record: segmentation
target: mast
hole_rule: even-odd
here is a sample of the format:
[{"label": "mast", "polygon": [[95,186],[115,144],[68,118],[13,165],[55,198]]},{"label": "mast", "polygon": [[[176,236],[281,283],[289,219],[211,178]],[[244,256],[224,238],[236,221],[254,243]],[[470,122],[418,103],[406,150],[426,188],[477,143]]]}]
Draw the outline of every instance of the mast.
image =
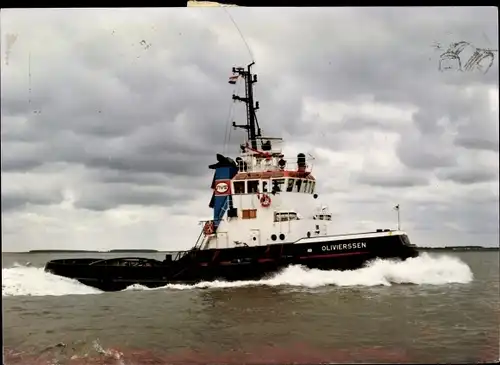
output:
[{"label": "mast", "polygon": [[233,94],[232,99],[244,102],[246,103],[247,121],[246,125],[238,125],[233,121],[233,128],[241,128],[247,130],[248,140],[250,141],[252,149],[257,149],[257,142],[256,138],[261,137],[261,132],[255,113],[259,108],[259,102],[257,101],[254,106],[253,91],[253,84],[257,82],[257,75],[253,75],[251,72],[251,68],[255,62],[253,62],[247,66],[247,70],[241,67],[236,68],[232,67],[233,74],[239,74],[245,81],[245,97],[241,97]]}]

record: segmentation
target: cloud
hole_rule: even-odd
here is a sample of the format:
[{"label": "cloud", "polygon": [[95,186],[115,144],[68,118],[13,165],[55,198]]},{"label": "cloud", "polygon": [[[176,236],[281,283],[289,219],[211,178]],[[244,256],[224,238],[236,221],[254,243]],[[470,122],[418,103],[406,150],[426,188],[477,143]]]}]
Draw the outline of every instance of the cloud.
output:
[{"label": "cloud", "polygon": [[[14,44],[2,43],[1,113],[2,121],[2,204],[5,250],[22,250],[45,247],[104,248],[144,247],[164,249],[189,248],[199,233],[198,219],[212,214],[208,206],[213,171],[207,170],[218,152],[226,152],[234,158],[245,132],[231,130],[229,143],[225,145],[230,123],[245,121],[244,106],[231,101],[231,94],[245,91],[226,83],[232,67],[249,64],[251,55],[223,8],[156,9],[12,9],[2,12],[2,41],[9,34],[18,34]],[[431,46],[437,42],[443,46],[464,39],[479,47],[498,49],[496,10],[487,8],[435,8],[229,9],[257,61],[256,99],[260,101],[258,120],[266,135],[284,136],[287,157],[302,152],[312,154],[321,203],[328,204],[336,215],[336,229],[340,232],[395,226],[393,206],[399,202],[405,226],[415,243],[425,245],[470,244],[481,231],[487,244],[498,244],[498,103],[498,61],[486,72],[438,71],[440,51]]]},{"label": "cloud", "polygon": [[406,175],[400,176],[395,175],[379,174],[366,174],[368,175],[363,175],[357,180],[362,183],[374,186],[389,187],[395,188],[400,187],[411,187],[421,185],[426,185],[427,181],[425,178],[417,176],[410,176]]},{"label": "cloud", "polygon": [[451,180],[461,184],[471,184],[498,180],[498,171],[490,170],[483,170],[479,169],[465,170],[454,169],[452,170],[444,171],[436,175],[443,180]]}]

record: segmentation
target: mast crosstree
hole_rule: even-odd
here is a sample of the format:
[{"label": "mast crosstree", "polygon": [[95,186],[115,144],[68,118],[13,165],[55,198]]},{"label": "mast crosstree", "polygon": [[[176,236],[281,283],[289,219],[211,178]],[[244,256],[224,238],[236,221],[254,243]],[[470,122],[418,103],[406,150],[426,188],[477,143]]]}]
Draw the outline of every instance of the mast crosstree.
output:
[{"label": "mast crosstree", "polygon": [[255,64],[253,62],[248,65],[246,70],[242,67],[232,67],[233,74],[237,74],[243,78],[245,82],[245,97],[241,97],[233,94],[232,99],[246,103],[247,119],[247,123],[243,125],[237,125],[234,121],[232,125],[235,128],[239,128],[247,130],[248,139],[253,149],[257,149],[257,138],[261,137],[261,130],[256,116],[256,112],[259,108],[259,102],[257,101],[254,106],[253,84],[257,82],[257,75],[251,73],[251,67]]}]

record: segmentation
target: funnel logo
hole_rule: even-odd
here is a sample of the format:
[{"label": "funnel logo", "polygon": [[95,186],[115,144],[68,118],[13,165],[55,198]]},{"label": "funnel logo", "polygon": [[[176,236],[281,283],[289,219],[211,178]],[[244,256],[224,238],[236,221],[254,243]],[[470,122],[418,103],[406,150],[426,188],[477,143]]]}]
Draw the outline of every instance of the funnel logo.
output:
[{"label": "funnel logo", "polygon": [[228,191],[229,187],[227,183],[223,182],[221,182],[216,185],[216,189],[218,193],[222,194]]},{"label": "funnel logo", "polygon": [[221,181],[217,183],[215,187],[215,194],[218,195],[228,195],[229,193],[230,187],[228,182],[224,181]]}]

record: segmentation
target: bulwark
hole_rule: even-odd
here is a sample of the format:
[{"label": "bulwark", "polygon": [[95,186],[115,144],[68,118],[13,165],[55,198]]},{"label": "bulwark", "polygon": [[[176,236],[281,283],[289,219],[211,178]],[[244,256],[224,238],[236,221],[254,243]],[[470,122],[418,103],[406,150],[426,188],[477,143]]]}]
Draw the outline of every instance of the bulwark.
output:
[{"label": "bulwark", "polygon": [[364,242],[356,242],[354,243],[328,245],[322,246],[322,251],[331,251],[348,250],[366,248],[366,243]]}]

